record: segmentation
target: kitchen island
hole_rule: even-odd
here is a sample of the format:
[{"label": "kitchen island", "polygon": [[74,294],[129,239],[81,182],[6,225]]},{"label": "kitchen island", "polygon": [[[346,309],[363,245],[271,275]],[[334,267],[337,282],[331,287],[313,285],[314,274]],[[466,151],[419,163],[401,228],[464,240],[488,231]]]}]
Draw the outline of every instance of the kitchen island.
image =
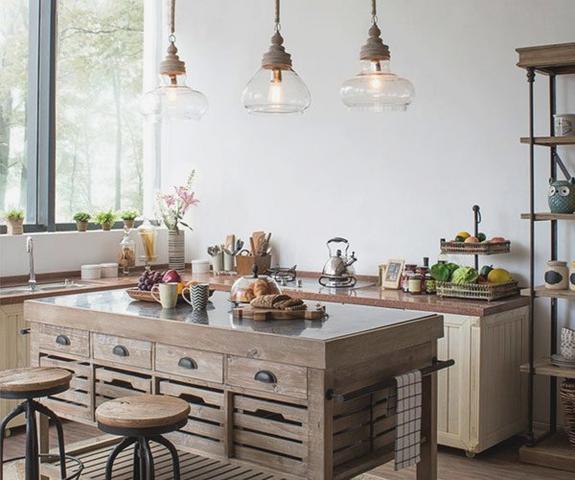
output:
[{"label": "kitchen island", "polygon": [[[186,304],[174,310],[162,310],[159,305],[132,301],[124,291],[104,291],[26,301],[24,314],[31,327],[31,365],[65,367],[75,374],[71,390],[45,401],[62,418],[94,425],[94,409],[108,399],[141,393],[179,396],[187,400],[192,408],[188,424],[170,437],[180,450],[259,468],[277,478],[320,479],[348,479],[393,459],[395,415],[394,389],[388,382],[395,375],[432,365],[436,356],[438,339],[444,335],[442,316],[364,306],[328,304],[328,318],[321,321],[300,320],[265,322],[233,319],[226,293],[216,292],[207,312],[194,312]],[[432,373],[423,380],[422,459],[417,469],[417,479],[436,479],[436,375]]]}]

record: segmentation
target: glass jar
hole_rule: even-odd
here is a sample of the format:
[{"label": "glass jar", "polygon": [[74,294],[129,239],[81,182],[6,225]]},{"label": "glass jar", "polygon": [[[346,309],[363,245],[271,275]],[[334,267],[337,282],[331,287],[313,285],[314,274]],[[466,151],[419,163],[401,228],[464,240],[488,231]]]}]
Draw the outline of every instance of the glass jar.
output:
[{"label": "glass jar", "polygon": [[238,278],[234,283],[231,289],[230,296],[231,302],[242,303],[250,303],[253,299],[263,295],[277,294],[281,293],[279,286],[273,278],[267,275],[259,275],[256,273]]},{"label": "glass jar", "polygon": [[118,258],[118,263],[124,275],[128,275],[131,268],[135,267],[136,261],[135,244],[134,240],[130,238],[128,230],[125,230],[123,239],[120,243],[120,252]]},{"label": "glass jar", "polygon": [[418,273],[411,273],[409,276],[407,281],[408,285],[409,293],[411,294],[418,295],[422,293],[422,275]]},{"label": "glass jar", "polygon": [[157,230],[147,218],[137,230],[142,246],[142,254],[139,258],[144,262],[146,270],[150,270],[150,264],[157,260],[156,250]]},{"label": "glass jar", "polygon": [[417,266],[414,264],[406,264],[403,271],[400,284],[400,288],[406,293],[410,292],[409,291],[408,279],[411,274],[414,274]]}]

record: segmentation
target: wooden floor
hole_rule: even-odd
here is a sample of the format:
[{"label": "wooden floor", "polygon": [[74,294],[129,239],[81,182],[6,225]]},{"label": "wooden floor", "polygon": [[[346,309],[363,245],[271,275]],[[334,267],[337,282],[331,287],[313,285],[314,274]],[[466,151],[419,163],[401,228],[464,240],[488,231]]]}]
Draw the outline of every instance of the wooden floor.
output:
[{"label": "wooden floor", "polygon": [[[518,449],[520,445],[519,441],[511,440],[487,451],[472,459],[467,458],[462,451],[452,449],[440,448],[438,463],[439,467],[438,480],[573,480],[575,477],[573,473],[539,467],[520,463],[518,457]],[[389,464],[373,471],[365,480],[410,480],[415,479],[415,468],[407,469],[400,472],[393,472],[393,466]],[[65,427],[66,443],[73,443],[100,435],[99,431],[93,428],[77,424],[66,423]],[[24,434],[18,431],[5,441],[5,457],[9,458],[18,456],[23,454],[24,444]],[[210,466],[201,463],[195,456],[187,456],[186,461],[191,469]],[[216,461],[210,468],[227,469],[226,464],[216,465]],[[55,445],[55,432],[51,431],[52,441],[51,445]],[[255,477],[259,480],[263,480],[267,476],[262,475]],[[214,478],[209,475],[205,478]]]}]

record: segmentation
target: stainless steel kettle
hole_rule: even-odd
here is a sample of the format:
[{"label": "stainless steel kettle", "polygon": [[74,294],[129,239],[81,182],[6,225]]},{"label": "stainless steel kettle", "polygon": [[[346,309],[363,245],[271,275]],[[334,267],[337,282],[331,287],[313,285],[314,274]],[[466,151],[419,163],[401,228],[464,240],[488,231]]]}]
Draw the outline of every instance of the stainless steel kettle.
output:
[{"label": "stainless steel kettle", "polygon": [[[344,277],[352,273],[350,270],[351,265],[357,261],[354,251],[348,258],[349,243],[347,239],[340,237],[335,237],[327,241],[328,252],[330,256],[324,267],[322,272],[324,276],[333,277]],[[341,248],[335,249],[335,254],[332,248],[332,244],[345,245],[345,249],[342,254]]]}]

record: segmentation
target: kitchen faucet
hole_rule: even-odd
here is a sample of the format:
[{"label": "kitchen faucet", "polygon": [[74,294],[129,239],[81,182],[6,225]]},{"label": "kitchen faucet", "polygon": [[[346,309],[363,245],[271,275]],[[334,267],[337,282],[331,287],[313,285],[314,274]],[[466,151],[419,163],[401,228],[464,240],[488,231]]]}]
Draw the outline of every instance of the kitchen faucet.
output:
[{"label": "kitchen faucet", "polygon": [[28,284],[31,291],[36,291],[37,287],[36,283],[36,279],[34,265],[34,260],[33,241],[32,237],[27,237],[27,241],[26,246],[29,258],[29,277]]}]

